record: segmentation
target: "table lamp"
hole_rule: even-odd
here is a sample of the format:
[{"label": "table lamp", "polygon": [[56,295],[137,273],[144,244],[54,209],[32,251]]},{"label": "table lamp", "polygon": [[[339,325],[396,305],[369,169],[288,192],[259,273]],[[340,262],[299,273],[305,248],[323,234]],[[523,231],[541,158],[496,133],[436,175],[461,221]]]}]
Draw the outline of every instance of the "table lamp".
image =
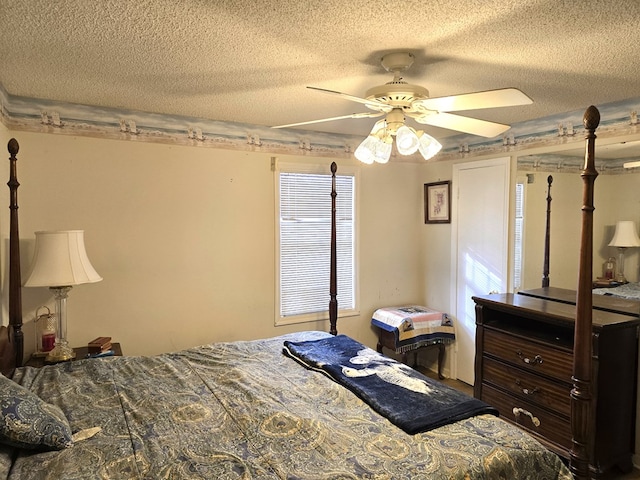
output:
[{"label": "table lamp", "polygon": [[56,300],[57,324],[55,343],[54,347],[46,357],[45,362],[52,363],[70,360],[76,357],[73,349],[69,347],[67,339],[67,321],[66,300],[69,292],[74,285],[101,281],[102,277],[97,273],[91,264],[86,253],[84,242],[84,230],[72,230],[70,231],[40,231],[35,233],[36,239],[34,256],[31,265],[31,269],[24,284],[25,287],[49,287]]},{"label": "table lamp", "polygon": [[626,248],[635,247],[640,247],[640,239],[637,234],[635,224],[633,221],[619,221],[618,220],[613,238],[609,244],[609,246],[617,247],[619,252],[618,265],[618,271],[615,280],[620,283],[627,283],[624,273],[624,257]]}]

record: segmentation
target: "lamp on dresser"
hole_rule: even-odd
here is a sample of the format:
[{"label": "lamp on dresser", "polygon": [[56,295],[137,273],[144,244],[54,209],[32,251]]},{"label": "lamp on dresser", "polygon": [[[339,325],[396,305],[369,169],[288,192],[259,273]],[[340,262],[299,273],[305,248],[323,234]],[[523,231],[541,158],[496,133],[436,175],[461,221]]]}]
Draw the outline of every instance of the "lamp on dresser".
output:
[{"label": "lamp on dresser", "polygon": [[616,227],[614,235],[609,245],[618,248],[619,255],[618,262],[618,271],[615,280],[620,283],[627,283],[624,273],[624,258],[626,248],[636,247],[640,247],[640,239],[637,234],[635,224],[633,221],[618,221]]},{"label": "lamp on dresser", "polygon": [[70,230],[68,231],[40,231],[35,233],[36,237],[35,250],[30,271],[24,284],[25,287],[48,287],[54,295],[56,302],[57,323],[55,345],[46,357],[45,362],[52,363],[70,360],[76,357],[72,348],[68,346],[67,335],[67,310],[66,301],[69,292],[74,285],[101,281],[102,277],[96,272],[89,260],[85,249],[84,238],[84,230]]}]

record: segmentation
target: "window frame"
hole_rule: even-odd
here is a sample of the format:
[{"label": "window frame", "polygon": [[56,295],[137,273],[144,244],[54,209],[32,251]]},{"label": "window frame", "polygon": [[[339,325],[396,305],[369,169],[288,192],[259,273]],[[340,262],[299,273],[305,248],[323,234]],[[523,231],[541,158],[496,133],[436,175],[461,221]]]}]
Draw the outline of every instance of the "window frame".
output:
[{"label": "window frame", "polygon": [[[280,218],[280,173],[325,175],[331,177],[330,164],[308,164],[284,162],[275,162],[274,174],[275,250],[275,299],[274,326],[280,326],[291,325],[310,322],[325,321],[329,319],[329,303],[330,299],[329,284],[327,279],[326,310],[316,312],[285,316],[281,316],[281,295],[280,272],[281,264],[280,251],[281,241]],[[353,176],[354,201],[353,224],[353,290],[354,304],[353,308],[341,308],[339,292],[341,287],[338,281],[338,318],[342,318],[360,315],[360,302],[358,272],[359,266],[359,168],[352,166],[345,166],[339,165],[335,176]],[[331,198],[331,190],[327,192],[327,205],[330,206]]]}]

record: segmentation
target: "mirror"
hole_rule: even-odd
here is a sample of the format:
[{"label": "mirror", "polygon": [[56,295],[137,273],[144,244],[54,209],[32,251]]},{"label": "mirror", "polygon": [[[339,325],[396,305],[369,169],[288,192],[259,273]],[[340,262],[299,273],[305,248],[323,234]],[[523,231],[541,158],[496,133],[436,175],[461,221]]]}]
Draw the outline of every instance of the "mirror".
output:
[{"label": "mirror", "polygon": [[[584,161],[584,143],[570,145],[550,148],[545,151],[520,155],[517,160],[517,181],[523,186],[522,225],[522,259],[520,289],[539,288],[542,284],[547,206],[547,197],[550,193],[549,286],[575,290],[578,274],[583,180],[580,175]],[[635,222],[636,230],[640,230],[640,141],[630,135],[628,139],[596,140],[596,168],[599,174],[595,183],[594,201],[593,278],[603,276],[603,266],[609,257],[619,258],[617,248],[607,246],[612,239],[617,220],[631,220]],[[624,273],[628,281],[638,283],[640,248],[630,248],[625,251]],[[547,179],[550,175],[552,179],[550,190]]]}]

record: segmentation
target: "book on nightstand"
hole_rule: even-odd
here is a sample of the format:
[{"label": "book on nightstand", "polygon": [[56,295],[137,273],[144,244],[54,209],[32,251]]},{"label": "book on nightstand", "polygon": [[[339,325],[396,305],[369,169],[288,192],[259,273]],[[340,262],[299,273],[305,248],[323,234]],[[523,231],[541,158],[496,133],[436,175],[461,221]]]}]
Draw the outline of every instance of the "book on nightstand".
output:
[{"label": "book on nightstand", "polygon": [[88,343],[88,353],[92,355],[95,354],[99,354],[110,350],[112,346],[111,337],[99,337]]}]

